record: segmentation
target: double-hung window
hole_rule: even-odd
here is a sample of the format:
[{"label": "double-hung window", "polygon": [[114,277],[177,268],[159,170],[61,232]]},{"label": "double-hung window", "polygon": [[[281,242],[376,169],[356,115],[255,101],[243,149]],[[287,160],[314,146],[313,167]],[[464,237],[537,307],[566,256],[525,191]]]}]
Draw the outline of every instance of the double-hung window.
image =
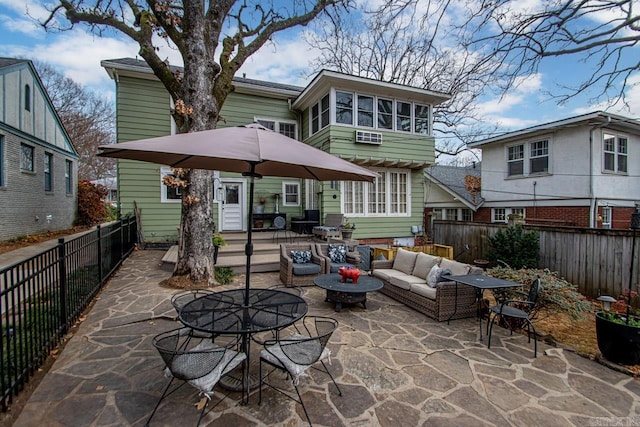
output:
[{"label": "double-hung window", "polygon": [[507,177],[520,177],[538,174],[544,174],[549,173],[550,157],[550,139],[544,139],[536,140],[531,142],[508,146],[507,149]]},{"label": "double-hung window", "polygon": [[377,118],[378,128],[383,129],[393,130],[393,100],[385,99],[378,98],[377,103],[378,110],[377,113]]},{"label": "double-hung window", "polygon": [[530,165],[529,172],[530,174],[541,173],[548,173],[549,157],[549,147],[548,140],[543,140],[530,143]]},{"label": "double-hung window", "polygon": [[162,167],[160,177],[161,175],[161,203],[180,203],[182,196],[183,188],[179,185],[166,185],[170,181],[174,181],[176,178],[173,171],[170,167]]},{"label": "double-hung window", "polygon": [[411,103],[396,101],[396,130],[401,131],[407,132],[411,132],[411,110],[412,106]]},{"label": "double-hung window", "polygon": [[353,125],[353,94],[351,93],[336,91],[336,123],[341,124]]},{"label": "double-hung window", "polygon": [[311,125],[311,134],[315,133],[329,125],[330,113],[330,105],[329,94],[327,94],[316,104],[311,107],[311,115],[310,119]]},{"label": "double-hung window", "polygon": [[627,137],[605,133],[603,138],[604,160],[603,170],[606,172],[612,172],[627,173],[628,171],[627,165],[628,147],[628,141]]},{"label": "double-hung window", "polygon": [[21,144],[20,169],[24,171],[34,172],[34,147],[25,144]]},{"label": "double-hung window", "polygon": [[415,112],[414,116],[415,120],[414,132],[419,134],[426,135],[430,135],[429,126],[429,106],[423,105],[415,104]]},{"label": "double-hung window", "polygon": [[274,131],[293,139],[297,139],[297,133],[296,122],[294,121],[278,120],[268,119],[254,118],[258,123],[267,128]]},{"label": "double-hung window", "polygon": [[4,162],[4,136],[0,134],[0,187],[4,187],[5,183],[4,178],[5,167]]},{"label": "double-hung window", "polygon": [[358,106],[357,125],[363,127],[374,127],[374,99],[370,96],[358,95],[357,99],[358,101]]},{"label": "double-hung window", "polygon": [[405,170],[385,169],[387,170],[378,170],[379,176],[371,183],[346,181],[342,183],[342,210],[345,215],[358,216],[366,215],[379,216],[407,216],[411,210],[410,201],[410,172]]},{"label": "double-hung window", "polygon": [[65,160],[65,188],[66,194],[73,194],[73,165],[72,161],[69,160]]},{"label": "double-hung window", "polygon": [[45,153],[44,160],[44,190],[50,193],[53,189],[53,179],[52,175],[53,161],[53,155],[50,153]]},{"label": "double-hung window", "polygon": [[508,176],[522,176],[524,173],[524,145],[516,145],[508,147]]},{"label": "double-hung window", "polygon": [[282,183],[283,199],[283,206],[300,206],[300,183],[292,181],[285,181]]}]

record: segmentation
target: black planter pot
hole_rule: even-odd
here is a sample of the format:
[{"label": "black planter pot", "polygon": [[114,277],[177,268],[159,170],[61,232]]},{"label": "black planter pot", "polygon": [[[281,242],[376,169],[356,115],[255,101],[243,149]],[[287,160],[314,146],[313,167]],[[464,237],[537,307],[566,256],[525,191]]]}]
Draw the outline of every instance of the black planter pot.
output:
[{"label": "black planter pot", "polygon": [[609,361],[626,365],[636,365],[640,364],[640,328],[635,326],[631,326],[624,324],[620,324],[609,320],[602,316],[602,312],[596,312],[596,331],[598,347],[603,356]]}]

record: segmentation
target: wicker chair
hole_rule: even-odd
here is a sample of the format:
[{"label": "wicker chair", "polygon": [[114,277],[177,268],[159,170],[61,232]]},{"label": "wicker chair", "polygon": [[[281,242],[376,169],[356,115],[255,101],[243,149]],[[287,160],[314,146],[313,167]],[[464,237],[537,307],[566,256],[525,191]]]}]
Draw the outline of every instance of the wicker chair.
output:
[{"label": "wicker chair", "polygon": [[325,218],[324,226],[316,226],[312,228],[313,235],[321,239],[326,240],[333,237],[338,238],[341,236],[340,227],[342,224],[343,218],[343,214],[327,214]]},{"label": "wicker chair", "polygon": [[[152,418],[163,400],[187,383],[200,391],[205,397],[205,403],[202,408],[197,424],[199,425],[204,415],[220,403],[226,395],[207,411],[208,404],[214,387],[222,377],[243,363],[246,358],[245,353],[235,351],[239,342],[237,338],[223,346],[215,344],[209,339],[204,339],[194,336],[189,328],[183,328],[161,333],[153,338],[153,344],[160,354],[166,366],[164,375],[171,378],[154,408],[145,425],[148,426]],[[171,387],[175,379],[182,381],[178,386]]]},{"label": "wicker chair", "polygon": [[[308,369],[312,368],[325,373],[330,377],[340,396],[342,396],[341,390],[325,364],[324,360],[330,360],[330,351],[326,346],[332,334],[338,326],[338,322],[334,319],[328,317],[312,316],[307,316],[302,320],[303,331],[296,327],[298,332],[286,338],[280,338],[265,341],[265,349],[260,352],[260,366],[259,405],[262,400],[262,386],[266,385],[300,404],[310,425],[311,421],[298,387],[300,379]],[[270,374],[276,370],[285,371],[292,380],[292,384],[298,397],[285,391],[266,381]],[[272,369],[263,376],[263,364],[271,365]],[[322,366],[313,366],[319,361]]]},{"label": "wicker chair", "polygon": [[[299,286],[312,285],[314,278],[321,274],[326,274],[324,259],[317,254],[313,243],[301,243],[297,244],[280,244],[280,281],[287,286]],[[298,264],[294,262],[291,256],[291,251],[311,251],[311,262],[304,264]]]},{"label": "wicker chair", "polygon": [[[346,261],[341,263],[332,261],[329,255],[329,244],[322,244],[316,243],[315,246],[316,253],[323,259],[324,263],[324,270],[327,273],[337,273],[339,268],[345,266],[349,266],[358,268],[360,263],[360,253],[356,251],[346,251]],[[340,244],[336,244],[333,246],[345,246]]]}]

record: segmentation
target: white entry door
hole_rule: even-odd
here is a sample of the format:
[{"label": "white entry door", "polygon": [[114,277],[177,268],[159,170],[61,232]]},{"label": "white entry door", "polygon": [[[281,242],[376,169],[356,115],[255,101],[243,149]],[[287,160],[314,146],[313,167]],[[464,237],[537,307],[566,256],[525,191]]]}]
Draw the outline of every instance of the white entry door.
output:
[{"label": "white entry door", "polygon": [[223,202],[221,205],[222,213],[221,231],[242,231],[244,222],[244,206],[243,202],[244,198],[244,182],[222,182],[222,190],[224,195]]}]

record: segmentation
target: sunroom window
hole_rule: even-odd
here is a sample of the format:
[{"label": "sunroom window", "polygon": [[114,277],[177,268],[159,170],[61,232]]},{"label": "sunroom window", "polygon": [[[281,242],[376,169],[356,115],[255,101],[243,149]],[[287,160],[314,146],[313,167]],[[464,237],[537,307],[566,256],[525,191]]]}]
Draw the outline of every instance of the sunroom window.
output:
[{"label": "sunroom window", "polygon": [[406,102],[396,101],[396,130],[408,132],[411,132],[411,104]]},{"label": "sunroom window", "polygon": [[429,106],[416,104],[415,107],[415,124],[414,128],[416,133],[424,135],[429,135]]},{"label": "sunroom window", "polygon": [[371,183],[355,182],[347,181],[342,183],[343,214],[347,215],[407,216],[411,209],[410,202],[410,172],[405,170],[382,169],[377,171],[380,175]]},{"label": "sunroom window", "polygon": [[336,123],[340,124],[344,124],[353,125],[353,94],[350,93],[337,91],[336,94]]},{"label": "sunroom window", "polygon": [[367,127],[374,127],[374,102],[373,97],[361,95],[358,95],[358,117],[357,122],[358,126]]},{"label": "sunroom window", "polygon": [[377,118],[378,124],[378,128],[383,129],[393,129],[393,101],[386,99],[381,99],[379,98],[377,103],[378,107],[378,114]]}]

